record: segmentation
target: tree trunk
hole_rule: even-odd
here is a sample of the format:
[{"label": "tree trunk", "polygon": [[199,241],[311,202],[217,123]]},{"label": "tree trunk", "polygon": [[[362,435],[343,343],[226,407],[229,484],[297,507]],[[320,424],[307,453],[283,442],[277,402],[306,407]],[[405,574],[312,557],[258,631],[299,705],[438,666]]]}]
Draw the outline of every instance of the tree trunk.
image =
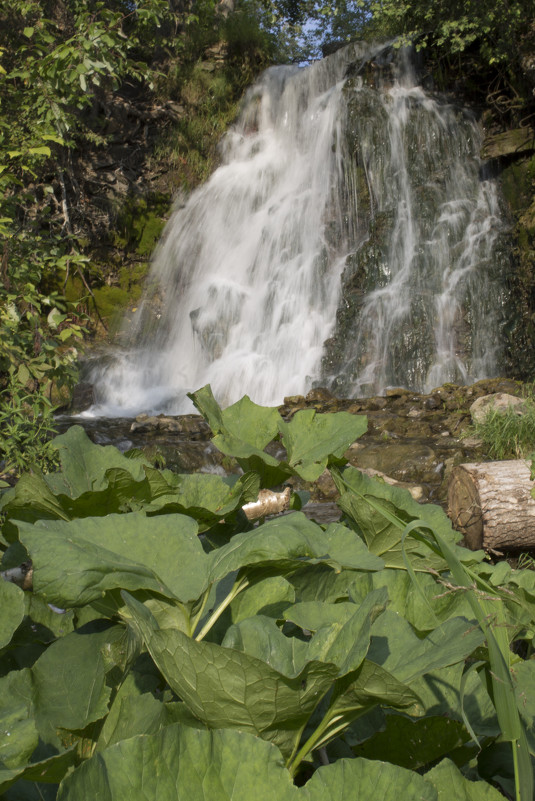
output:
[{"label": "tree trunk", "polygon": [[486,550],[509,549],[535,549],[535,501],[531,496],[531,490],[534,485],[530,477],[530,467],[528,462],[523,460],[506,461],[460,465],[453,470],[448,488],[448,514],[455,529],[463,533],[467,547],[474,550],[482,548]]}]

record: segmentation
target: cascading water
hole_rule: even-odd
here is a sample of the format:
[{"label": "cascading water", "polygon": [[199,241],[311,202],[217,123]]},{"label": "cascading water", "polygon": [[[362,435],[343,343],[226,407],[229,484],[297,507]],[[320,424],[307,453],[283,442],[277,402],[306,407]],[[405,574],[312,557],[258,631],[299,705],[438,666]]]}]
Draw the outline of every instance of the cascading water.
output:
[{"label": "cascading water", "polygon": [[269,69],[248,93],[241,118],[223,141],[223,165],[171,217],[153,264],[144,301],[127,349],[95,378],[98,401],[94,414],[123,415],[144,410],[190,411],[186,393],[209,382],[223,406],[248,393],[257,403],[278,404],[285,395],[304,392],[318,381],[345,395],[379,391],[392,384],[423,388],[446,381],[492,376],[499,363],[499,311],[503,303],[496,240],[501,230],[496,188],[479,174],[477,125],[468,116],[430,97],[414,83],[410,69],[388,49],[365,51],[362,45],[353,45],[305,69],[282,67]]},{"label": "cascading water", "polygon": [[337,392],[348,396],[375,394],[390,386],[404,386],[427,391],[447,381],[466,383],[495,375],[500,366],[503,311],[506,304],[505,277],[509,261],[506,225],[502,222],[496,183],[485,177],[478,157],[481,135],[473,116],[429,96],[412,78],[410,69],[405,68],[388,88],[381,81],[373,87],[361,78],[351,81],[346,90],[348,109],[348,134],[353,140],[351,149],[358,188],[358,212],[366,218],[366,237],[348,258],[342,280],[344,304],[339,312],[335,336],[327,343],[324,368]]}]

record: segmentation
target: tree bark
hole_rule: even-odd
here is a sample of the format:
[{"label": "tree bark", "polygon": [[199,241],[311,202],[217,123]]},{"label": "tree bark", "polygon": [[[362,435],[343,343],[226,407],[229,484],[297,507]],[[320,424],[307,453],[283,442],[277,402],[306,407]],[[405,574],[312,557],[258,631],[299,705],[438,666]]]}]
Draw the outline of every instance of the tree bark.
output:
[{"label": "tree bark", "polygon": [[474,550],[482,548],[488,550],[535,549],[535,500],[530,496],[534,484],[530,477],[530,464],[523,460],[509,461],[458,465],[452,472],[448,492],[448,514],[455,529],[464,534],[466,546]]}]

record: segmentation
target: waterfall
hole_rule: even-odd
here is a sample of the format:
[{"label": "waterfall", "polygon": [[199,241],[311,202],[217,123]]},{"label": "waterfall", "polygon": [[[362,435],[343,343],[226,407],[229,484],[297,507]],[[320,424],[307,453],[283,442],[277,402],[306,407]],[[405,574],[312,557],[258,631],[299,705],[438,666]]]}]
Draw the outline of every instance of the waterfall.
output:
[{"label": "waterfall", "polygon": [[241,116],[222,142],[222,163],[209,180],[174,211],[154,258],[143,301],[129,334],[128,346],[94,377],[98,401],[93,414],[122,415],[151,410],[179,413],[192,409],[185,394],[209,382],[221,405],[227,405],[247,393],[256,403],[279,405],[285,395],[303,393],[319,382],[346,396],[380,391],[393,384],[425,389],[451,379],[461,382],[493,375],[500,366],[500,313],[505,297],[501,277],[504,270],[499,243],[503,230],[495,184],[480,173],[478,125],[470,115],[428,94],[417,84],[408,61],[389,47],[375,48],[354,44],[307,68],[273,67],[247,93]]}]

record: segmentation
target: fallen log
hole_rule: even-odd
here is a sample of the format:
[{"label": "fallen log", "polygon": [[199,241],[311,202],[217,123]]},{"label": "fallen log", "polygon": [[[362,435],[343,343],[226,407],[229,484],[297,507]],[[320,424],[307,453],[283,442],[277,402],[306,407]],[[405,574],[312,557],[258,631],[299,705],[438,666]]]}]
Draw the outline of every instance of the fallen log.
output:
[{"label": "fallen log", "polygon": [[535,548],[535,500],[530,496],[534,483],[530,477],[530,463],[523,460],[497,462],[464,464],[452,469],[448,491],[448,514],[455,529],[464,535],[466,546],[474,550],[482,548],[488,551]]}]

